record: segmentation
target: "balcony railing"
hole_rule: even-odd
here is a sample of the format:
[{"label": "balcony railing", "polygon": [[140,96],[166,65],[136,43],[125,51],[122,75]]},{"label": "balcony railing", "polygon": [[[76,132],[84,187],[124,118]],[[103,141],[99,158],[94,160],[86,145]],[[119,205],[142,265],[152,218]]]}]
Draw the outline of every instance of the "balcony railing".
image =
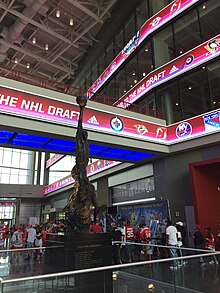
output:
[{"label": "balcony railing", "polygon": [[[16,70],[2,66],[0,66],[0,76],[18,81],[29,84],[56,91],[57,92],[61,92],[73,96],[86,95],[86,91],[80,88],[75,87],[67,84],[62,83],[35,75]],[[153,117],[164,119],[164,114],[160,111],[145,106],[141,106],[136,104],[131,104],[127,102],[123,102],[122,108],[126,109],[126,110],[142,114]],[[94,102],[100,103],[112,106],[116,102],[116,98],[99,94],[95,94],[93,97]]]}]

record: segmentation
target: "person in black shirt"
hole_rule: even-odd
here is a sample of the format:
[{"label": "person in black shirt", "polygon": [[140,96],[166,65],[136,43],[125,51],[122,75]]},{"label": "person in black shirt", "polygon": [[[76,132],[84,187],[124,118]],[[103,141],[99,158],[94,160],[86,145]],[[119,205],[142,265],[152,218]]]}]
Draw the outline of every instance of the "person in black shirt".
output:
[{"label": "person in black shirt", "polygon": [[[120,229],[118,227],[116,222],[112,222],[111,225],[112,230],[111,232],[112,236],[112,240],[113,242],[118,241],[122,242],[122,233]],[[113,243],[112,248],[112,258],[113,264],[119,264],[120,262],[120,251],[121,243]]]}]

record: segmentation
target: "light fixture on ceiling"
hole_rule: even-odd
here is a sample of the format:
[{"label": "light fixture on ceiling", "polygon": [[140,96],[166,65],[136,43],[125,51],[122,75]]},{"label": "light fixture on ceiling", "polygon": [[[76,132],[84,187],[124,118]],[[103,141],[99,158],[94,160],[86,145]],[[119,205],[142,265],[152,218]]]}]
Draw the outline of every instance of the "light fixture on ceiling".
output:
[{"label": "light fixture on ceiling", "polygon": [[26,66],[29,70],[30,67],[30,63],[28,62]]},{"label": "light fixture on ceiling", "polygon": [[36,44],[36,37],[33,37],[32,42],[34,44]]},{"label": "light fixture on ceiling", "polygon": [[179,53],[182,54],[183,52],[181,49]]},{"label": "light fixture on ceiling", "polygon": [[73,26],[74,22],[73,24],[73,18],[70,18],[70,20],[69,25],[72,26]]},{"label": "light fixture on ceiling", "polygon": [[58,8],[56,11],[56,17],[59,18],[60,16],[60,10]]},{"label": "light fixture on ceiling", "polygon": [[136,78],[134,81],[135,85],[137,82]]},{"label": "light fixture on ceiling", "polygon": [[187,88],[190,90],[193,88],[190,86]]},{"label": "light fixture on ceiling", "polygon": [[47,44],[45,44],[45,49],[46,51],[49,50],[49,45]]},{"label": "light fixture on ceiling", "polygon": [[14,61],[16,65],[18,62],[18,58],[17,59],[16,57]]},{"label": "light fixture on ceiling", "polygon": [[143,76],[146,76],[146,74],[147,73],[143,72]]}]

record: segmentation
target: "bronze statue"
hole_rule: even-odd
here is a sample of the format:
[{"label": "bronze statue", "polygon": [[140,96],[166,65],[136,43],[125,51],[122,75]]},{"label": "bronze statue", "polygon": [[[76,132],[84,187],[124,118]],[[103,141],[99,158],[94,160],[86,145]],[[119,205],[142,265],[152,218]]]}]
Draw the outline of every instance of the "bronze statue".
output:
[{"label": "bronze statue", "polygon": [[87,102],[87,98],[83,96],[77,97],[77,102],[80,108],[80,112],[76,136],[76,165],[72,168],[71,174],[74,180],[74,192],[70,197],[68,202],[66,206],[63,210],[67,213],[67,228],[69,233],[89,233],[89,228],[91,219],[91,215],[92,211],[96,209],[96,196],[94,187],[89,181],[87,174],[87,167],[89,160],[89,147],[87,139],[88,135],[86,130],[83,130],[82,124],[83,112],[85,106]]}]

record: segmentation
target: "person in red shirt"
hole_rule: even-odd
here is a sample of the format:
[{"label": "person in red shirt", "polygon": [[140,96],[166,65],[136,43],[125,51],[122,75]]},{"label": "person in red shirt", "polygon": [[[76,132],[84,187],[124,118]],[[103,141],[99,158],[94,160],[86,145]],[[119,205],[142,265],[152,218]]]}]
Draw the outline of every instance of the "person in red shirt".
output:
[{"label": "person in red shirt", "polygon": [[152,260],[152,256],[153,252],[152,246],[146,244],[151,244],[152,233],[150,228],[145,225],[147,224],[142,224],[142,231],[141,229],[140,234],[141,242],[145,244],[143,247],[142,249],[142,253],[145,255],[147,260]]},{"label": "person in red shirt", "polygon": [[[206,227],[208,228],[205,228],[206,234],[205,238],[206,242],[206,247],[207,249],[213,251],[214,253],[215,249],[215,238],[210,227]],[[213,255],[213,260],[208,263],[212,264],[218,264],[218,261],[215,255]]]},{"label": "person in red shirt", "polygon": [[129,243],[134,243],[135,235],[134,227],[131,224],[129,220],[128,219],[125,223],[123,234],[124,236],[124,242],[126,242],[125,250],[125,257],[129,263],[135,260],[134,253],[134,245]]},{"label": "person in red shirt", "polygon": [[93,222],[90,226],[90,232],[93,233],[102,233],[103,231],[102,232],[102,227],[100,225],[98,220],[97,219],[95,223]]},{"label": "person in red shirt", "polygon": [[5,243],[6,233],[4,226],[5,225],[0,225],[0,246],[4,246]]}]

